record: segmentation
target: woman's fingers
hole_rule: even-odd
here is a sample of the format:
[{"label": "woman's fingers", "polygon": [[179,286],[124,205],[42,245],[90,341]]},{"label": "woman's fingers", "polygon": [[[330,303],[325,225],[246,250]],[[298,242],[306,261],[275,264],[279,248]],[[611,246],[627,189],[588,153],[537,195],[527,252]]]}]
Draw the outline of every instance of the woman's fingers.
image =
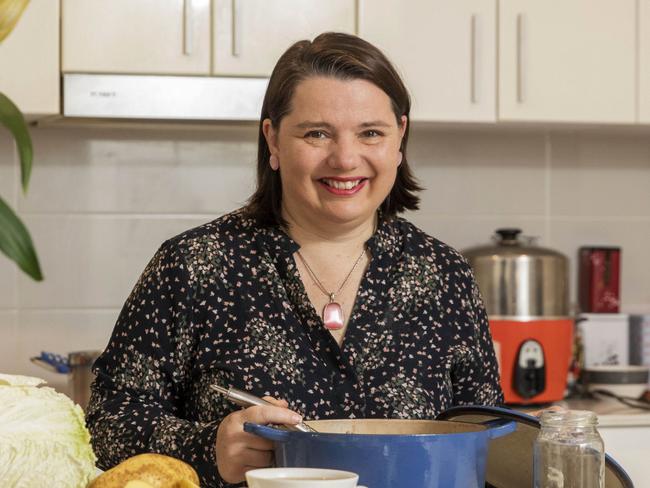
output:
[{"label": "woman's fingers", "polygon": [[273,442],[267,439],[262,438],[256,435],[244,432],[245,438],[243,441],[247,447],[252,449],[264,451],[264,450],[269,451],[273,450]]},{"label": "woman's fingers", "polygon": [[244,480],[246,471],[253,468],[270,466],[273,454],[273,443],[269,440],[244,431],[243,426],[245,422],[261,424],[297,424],[303,419],[299,414],[286,408],[288,404],[283,400],[277,400],[271,397],[264,397],[272,405],[265,405],[249,407],[232,413],[223,419],[217,431],[216,448],[216,462],[218,470],[223,480],[229,483],[238,483]]},{"label": "woman's fingers", "polygon": [[245,449],[241,455],[241,461],[244,466],[245,467],[262,468],[271,466],[273,458],[273,451],[268,451],[252,449]]},{"label": "woman's fingers", "polygon": [[288,407],[288,402],[284,400],[279,400],[269,396],[264,396],[263,399],[277,406],[283,407],[286,408]]},{"label": "woman's fingers", "polygon": [[283,407],[270,405],[268,406],[255,406],[247,408],[240,412],[242,418],[242,422],[248,422],[262,424],[285,424],[294,425],[302,421],[302,417],[297,413]]}]

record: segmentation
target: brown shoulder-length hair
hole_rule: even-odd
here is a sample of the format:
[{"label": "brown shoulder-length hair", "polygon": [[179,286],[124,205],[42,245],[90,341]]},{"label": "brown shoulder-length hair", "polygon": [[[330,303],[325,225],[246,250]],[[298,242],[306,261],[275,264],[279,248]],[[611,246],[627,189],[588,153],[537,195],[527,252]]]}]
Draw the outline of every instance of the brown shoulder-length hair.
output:
[{"label": "brown shoulder-length hair", "polygon": [[[254,219],[261,225],[286,225],[281,213],[282,188],[279,172],[272,169],[269,164],[270,152],[263,130],[263,121],[268,118],[277,130],[281,121],[290,111],[292,98],[298,84],[308,78],[316,76],[332,77],[343,80],[363,79],[375,84],[389,96],[397,122],[401,125],[401,116],[410,114],[410,97],[399,75],[390,62],[380,50],[363,39],[349,34],[328,32],[320,35],[312,41],[304,40],[295,43],[280,57],[272,73],[264,98],[259,126],[257,170],[257,188],[244,209],[246,214]],[[421,189],[408,164],[406,151],[410,124],[408,123],[399,149],[403,155],[392,190],[379,207],[383,218],[389,218],[404,210],[417,210],[420,202],[417,194]]]}]

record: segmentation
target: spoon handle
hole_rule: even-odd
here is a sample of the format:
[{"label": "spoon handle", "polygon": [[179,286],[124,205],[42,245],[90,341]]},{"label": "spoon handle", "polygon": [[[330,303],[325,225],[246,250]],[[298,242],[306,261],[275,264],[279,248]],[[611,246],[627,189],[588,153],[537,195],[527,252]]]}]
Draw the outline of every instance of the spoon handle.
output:
[{"label": "spoon handle", "polygon": [[[210,388],[215,391],[225,396],[230,401],[240,406],[245,407],[260,405],[273,405],[273,404],[261,398],[241,390],[231,387],[227,388],[217,385],[211,385]],[[301,423],[295,425],[287,424],[286,427],[291,430],[295,430],[303,432],[316,432],[302,421]]]}]

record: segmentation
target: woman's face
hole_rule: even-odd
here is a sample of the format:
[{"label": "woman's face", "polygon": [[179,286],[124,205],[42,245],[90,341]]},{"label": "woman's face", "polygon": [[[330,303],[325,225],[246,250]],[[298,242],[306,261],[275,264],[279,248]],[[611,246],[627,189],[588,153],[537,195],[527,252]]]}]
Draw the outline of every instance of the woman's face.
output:
[{"label": "woman's face", "polygon": [[405,115],[398,126],[388,95],[374,84],[360,79],[344,81],[329,77],[312,77],[298,84],[293,95],[290,112],[282,119],[276,131],[268,118],[264,121],[263,128],[271,153],[278,158],[282,185],[283,212],[288,220],[316,225],[329,224],[363,225],[374,219],[375,212],[392,188],[402,156],[399,150],[407,123]]}]

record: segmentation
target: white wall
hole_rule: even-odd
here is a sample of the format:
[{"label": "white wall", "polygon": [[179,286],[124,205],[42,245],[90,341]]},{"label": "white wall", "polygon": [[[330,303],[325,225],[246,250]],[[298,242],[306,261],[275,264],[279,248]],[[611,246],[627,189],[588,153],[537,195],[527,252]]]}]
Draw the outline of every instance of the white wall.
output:
[{"label": "white wall", "polygon": [[[27,359],[43,350],[63,352],[104,347],[121,306],[144,266],[163,240],[241,205],[253,189],[257,131],[253,128],[226,128],[203,130],[76,128],[56,126],[31,130],[35,146],[35,164],[28,198],[19,193],[19,172],[13,144],[5,132],[0,133],[0,195],[21,213],[30,230],[39,253],[46,280],[36,284],[20,273],[4,257],[0,257],[0,371],[41,376],[65,392],[64,379],[33,366]],[[421,210],[408,216],[417,224],[440,239],[458,248],[485,243],[498,226],[521,226],[526,234],[540,236],[540,244],[559,249],[574,260],[579,245],[619,245],[623,247],[622,296],[625,311],[650,309],[650,145],[646,136],[599,133],[461,129],[444,131],[419,128],[412,132],[408,156],[425,188]]]}]

